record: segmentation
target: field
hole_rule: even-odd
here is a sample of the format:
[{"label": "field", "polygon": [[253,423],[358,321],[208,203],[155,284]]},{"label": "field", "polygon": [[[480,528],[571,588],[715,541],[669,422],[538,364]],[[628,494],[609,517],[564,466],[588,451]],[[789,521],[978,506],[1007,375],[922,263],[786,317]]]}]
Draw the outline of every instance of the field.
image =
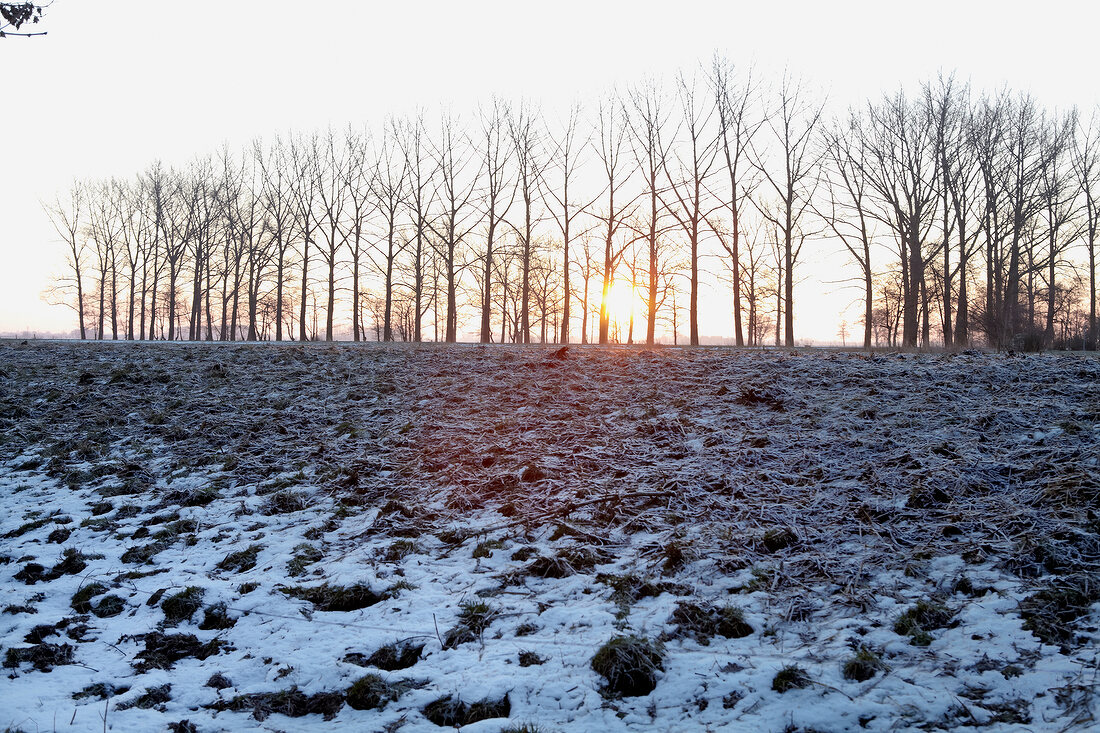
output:
[{"label": "field", "polygon": [[1086,730],[1100,714],[1096,603],[1100,596],[1100,360],[1076,355],[924,354],[551,347],[7,343],[0,344],[0,655],[0,730],[256,730],[439,731],[467,723],[469,731],[703,731]]}]

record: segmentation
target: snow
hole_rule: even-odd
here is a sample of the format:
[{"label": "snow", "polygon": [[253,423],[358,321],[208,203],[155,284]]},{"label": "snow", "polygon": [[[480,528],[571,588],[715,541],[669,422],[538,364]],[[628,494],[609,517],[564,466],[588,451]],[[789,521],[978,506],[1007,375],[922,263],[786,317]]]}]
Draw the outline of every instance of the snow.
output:
[{"label": "snow", "polygon": [[[23,662],[0,677],[0,725],[23,730],[102,730],[159,730],[186,718],[200,730],[441,730],[420,711],[446,694],[471,702],[508,696],[510,716],[472,723],[463,730],[494,732],[527,723],[552,731],[715,730],[1087,730],[1100,710],[1095,611],[1076,620],[1068,644],[1043,644],[1024,624],[1019,604],[1052,577],[1096,572],[1100,406],[1100,361],[1075,355],[790,353],[702,349],[554,349],[354,345],[33,344],[0,344],[0,560],[4,605],[30,605],[36,612],[0,613],[0,648],[25,648],[31,628],[68,619],[90,626],[80,642],[60,631],[44,641],[74,645],[74,662],[42,672]],[[341,708],[332,720],[212,709],[219,699],[297,688],[307,694],[338,691],[371,672],[417,684],[380,710]],[[620,633],[665,639],[665,667],[653,692],[643,697],[607,698],[590,661],[601,644]],[[687,600],[740,607],[754,632],[744,638],[676,639],[670,615]],[[140,673],[134,666],[145,633],[157,630],[228,643],[220,653]],[[189,586],[204,588],[203,606],[224,602],[237,622],[231,629],[199,629],[204,611],[173,627],[150,598],[164,588],[164,598]],[[355,611],[323,611],[278,589],[323,584],[394,589],[384,600]],[[953,616],[923,647],[894,632],[894,621],[919,600],[941,601]],[[402,638],[426,644],[421,661],[389,673],[343,661]],[[469,602],[488,603],[495,613],[481,639],[444,650],[440,641]],[[523,574],[532,560],[577,549],[599,550],[595,564],[559,578]],[[97,581],[126,601],[118,616],[80,615],[69,605],[73,592]],[[27,585],[12,577],[30,561],[52,568],[70,547],[88,557],[84,571]],[[152,542],[174,512],[194,522],[143,565],[121,561],[126,550]],[[630,574],[666,586],[621,607],[607,577]],[[843,665],[861,646],[876,652],[886,667],[864,683],[844,678]],[[771,688],[776,672],[792,663],[807,671],[811,685],[779,694]],[[302,542],[322,550],[323,558],[292,578],[286,565]],[[166,682],[172,699],[149,709],[119,707]],[[225,555],[260,545],[253,569],[219,569]],[[130,689],[106,700],[71,695],[98,681]],[[305,499],[305,509],[268,514],[278,490]],[[1065,559],[1050,568],[1024,551],[1040,544]],[[795,534],[791,544],[769,549],[769,529]],[[203,686],[216,671],[233,681],[224,691]],[[219,496],[205,505],[185,499],[210,488]],[[547,659],[542,665],[519,666],[522,650]],[[961,576],[983,592],[952,592]],[[61,543],[46,540],[60,526],[73,532]],[[105,500],[113,510],[94,516],[91,507]],[[392,552],[398,541],[414,543],[408,554]]]}]

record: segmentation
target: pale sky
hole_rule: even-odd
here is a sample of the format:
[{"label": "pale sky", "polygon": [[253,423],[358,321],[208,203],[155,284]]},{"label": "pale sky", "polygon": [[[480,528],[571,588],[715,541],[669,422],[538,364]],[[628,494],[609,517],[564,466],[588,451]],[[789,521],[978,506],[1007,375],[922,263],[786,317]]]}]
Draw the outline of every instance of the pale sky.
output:
[{"label": "pale sky", "polygon": [[[1089,0],[1033,3],[971,1],[873,2],[604,1],[506,2],[384,2],[248,0],[132,1],[54,0],[37,30],[49,31],[45,38],[0,38],[0,63],[5,79],[0,130],[5,145],[0,162],[0,331],[69,332],[76,325],[71,309],[45,305],[40,295],[63,265],[61,248],[38,202],[65,190],[74,177],[132,176],[156,158],[179,165],[226,142],[236,149],[255,136],[382,120],[423,106],[431,115],[443,103],[465,112],[493,95],[539,103],[547,117],[564,112],[573,101],[594,101],[614,85],[626,86],[648,75],[671,75],[708,59],[715,49],[773,81],[788,67],[828,97],[835,112],[904,85],[912,89],[941,70],[956,70],[978,90],[1009,86],[1034,93],[1047,106],[1093,108],[1100,100],[1094,37],[1100,10]],[[860,296],[828,282],[844,276],[822,262],[839,260],[838,245],[823,240],[807,244],[796,301],[796,338],[833,341],[844,309]],[[729,332],[729,298],[713,295],[704,300],[703,335]],[[860,314],[857,303],[846,316],[853,324]]]}]

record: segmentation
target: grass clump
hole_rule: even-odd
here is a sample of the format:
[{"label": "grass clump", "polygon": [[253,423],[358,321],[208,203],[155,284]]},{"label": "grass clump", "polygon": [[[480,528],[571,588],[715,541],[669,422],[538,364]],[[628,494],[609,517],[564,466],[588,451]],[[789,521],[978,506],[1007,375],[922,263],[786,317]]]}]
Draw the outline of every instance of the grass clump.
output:
[{"label": "grass clump", "polygon": [[850,658],[844,663],[842,672],[845,679],[860,682],[866,681],[874,677],[877,672],[885,668],[879,656],[866,647],[861,646],[854,656]]},{"label": "grass clump", "polygon": [[532,651],[524,650],[519,653],[518,660],[521,667],[537,666],[545,663],[549,658],[543,657]]},{"label": "grass clump", "polygon": [[308,601],[313,604],[316,610],[340,612],[358,610],[375,604],[384,599],[384,595],[376,593],[364,584],[357,584],[350,586],[331,586],[327,584],[313,587],[298,586],[294,587],[280,587],[278,590],[288,596]]},{"label": "grass clump", "polygon": [[1021,601],[1020,611],[1025,627],[1044,643],[1066,647],[1074,641],[1074,625],[1077,620],[1087,615],[1092,605],[1100,600],[1100,583],[1094,575],[1076,574],[1053,579],[1035,593]]},{"label": "grass clump", "polygon": [[42,643],[47,638],[59,633],[58,629],[67,625],[66,621],[62,621],[56,625],[44,624],[40,624],[33,627],[24,637],[24,641],[30,644],[35,644]]},{"label": "grass clump", "polygon": [[150,709],[163,704],[171,700],[171,684],[165,684],[157,687],[147,688],[144,693],[134,700],[118,704],[116,709],[121,710],[133,708],[146,709]]},{"label": "grass clump", "polygon": [[78,550],[74,548],[66,548],[63,553],[61,560],[52,567],[45,577],[48,580],[56,579],[64,575],[69,575],[81,573],[87,568],[87,560],[94,558],[91,556],[86,556]]},{"label": "grass clump", "polygon": [[414,666],[420,659],[425,645],[412,643],[406,640],[384,645],[368,656],[356,653],[349,654],[344,657],[344,661],[361,666],[369,666],[388,671],[395,671],[404,669]]},{"label": "grass clump", "polygon": [[92,606],[91,599],[106,592],[109,589],[103,584],[98,582],[94,582],[83,586],[71,597],[71,607],[78,613],[88,613],[92,612]]},{"label": "grass clump", "polygon": [[458,617],[458,623],[445,634],[443,642],[443,649],[452,649],[461,644],[478,640],[498,613],[500,610],[483,602],[468,602],[461,605]]},{"label": "grass clump", "polygon": [[123,563],[142,564],[151,562],[152,558],[170,547],[172,543],[166,540],[159,540],[143,545],[136,545],[127,549],[120,558]]},{"label": "grass clump", "polygon": [[225,689],[233,686],[232,681],[222,673],[217,672],[210,676],[204,686],[210,688],[217,690]]},{"label": "grass clump", "polygon": [[472,555],[473,559],[487,558],[491,557],[493,550],[502,549],[504,545],[501,540],[491,540],[478,543],[474,549]]},{"label": "grass clump", "polygon": [[204,617],[198,628],[204,630],[221,630],[232,628],[237,623],[237,619],[228,615],[227,606],[225,602],[219,602],[206,607],[204,611]]},{"label": "grass clump", "polygon": [[751,571],[752,577],[742,586],[736,590],[748,593],[760,591],[769,591],[779,582],[779,574],[775,567],[768,566],[766,567],[754,567]]},{"label": "grass clump", "polygon": [[69,644],[42,643],[22,648],[11,647],[6,650],[3,667],[14,669],[25,663],[30,663],[37,671],[49,672],[56,666],[74,664],[73,657],[74,647]]},{"label": "grass clump", "polygon": [[46,568],[39,563],[28,563],[12,577],[28,585],[32,585],[46,578]]},{"label": "grass clump", "polygon": [[164,503],[168,505],[178,505],[186,507],[205,506],[209,504],[219,497],[218,489],[214,486],[207,486],[199,488],[190,488],[178,489],[167,492],[164,496]]},{"label": "grass clump", "polygon": [[122,613],[125,609],[126,605],[124,599],[114,594],[110,594],[105,596],[90,609],[92,614],[100,618],[107,618],[116,616]]},{"label": "grass clump", "polygon": [[507,693],[502,698],[495,700],[487,698],[477,702],[467,704],[459,698],[452,696],[442,697],[430,703],[422,709],[422,713],[431,722],[442,727],[460,727],[484,720],[496,718],[507,718],[512,708]]},{"label": "grass clump", "polygon": [[517,549],[511,554],[510,559],[517,562],[525,562],[531,558],[532,556],[537,554],[537,550],[533,547],[528,546],[524,547],[521,547]]},{"label": "grass clump", "polygon": [[79,691],[72,693],[72,698],[76,700],[94,697],[100,700],[104,700],[114,696],[122,694],[128,691],[130,687],[116,687],[109,683],[100,682],[88,685]]},{"label": "grass clump", "polygon": [[805,671],[796,665],[788,665],[777,672],[772,681],[772,689],[781,694],[792,689],[798,689],[807,687],[811,684],[811,680]]},{"label": "grass clump", "polygon": [[382,555],[382,559],[387,562],[400,562],[409,555],[413,554],[422,553],[422,548],[412,540],[402,539],[392,543]]},{"label": "grass clump", "polygon": [[264,548],[260,545],[250,545],[248,548],[227,554],[216,566],[218,569],[237,572],[244,572],[255,567],[257,560],[258,553]]},{"label": "grass clump", "polygon": [[614,575],[610,574],[599,574],[596,578],[597,582],[603,583],[611,588],[612,592],[610,600],[618,606],[619,610],[617,616],[621,619],[627,616],[632,605],[643,598],[656,597],[665,592],[676,594],[689,592],[687,587],[666,581],[654,582],[633,574]]},{"label": "grass clump", "polygon": [[915,646],[927,646],[932,642],[933,638],[929,631],[944,628],[951,621],[953,614],[944,605],[928,600],[922,599],[902,614],[896,621],[894,625],[894,631],[901,635],[910,637],[910,643]]},{"label": "grass clump", "polygon": [[161,603],[161,608],[167,621],[175,623],[190,619],[202,606],[202,601],[205,591],[201,587],[189,586],[183,590],[164,599]]},{"label": "grass clump", "polygon": [[647,695],[656,687],[658,671],[663,671],[664,650],[662,643],[635,636],[619,636],[613,638],[600,647],[591,660],[591,668],[606,679],[605,693],[613,695],[618,695],[626,697]]},{"label": "grass clump", "polygon": [[304,510],[309,507],[307,501],[297,493],[288,489],[283,489],[270,495],[267,501],[261,509],[261,512],[266,515],[275,515],[291,513]]},{"label": "grass clump", "polygon": [[[472,536],[472,532],[463,528],[451,528],[437,532],[436,535],[439,540],[445,544],[459,546]],[[395,502],[391,502],[380,510],[380,514],[387,513],[387,507],[391,504],[395,504]]]},{"label": "grass clump", "polygon": [[287,562],[287,574],[292,577],[297,577],[305,574],[306,568],[310,565],[319,561],[323,558],[323,552],[319,549],[307,543],[301,543],[294,548],[295,553],[291,560]]},{"label": "grass clump", "polygon": [[767,530],[764,534],[761,541],[764,550],[770,553],[774,553],[797,544],[799,538],[795,532],[788,528],[772,528]]},{"label": "grass clump", "polygon": [[345,696],[348,705],[357,710],[381,710],[390,702],[398,699],[407,689],[407,685],[390,683],[377,674],[368,674],[356,680],[347,690]]},{"label": "grass clump", "polygon": [[195,532],[199,529],[199,524],[196,520],[190,519],[180,519],[165,524],[163,528],[157,531],[153,536],[154,540],[166,542],[174,542],[184,535]]},{"label": "grass clump", "polygon": [[198,727],[186,719],[175,722],[170,722],[167,726],[168,733],[200,733]]},{"label": "grass clump", "polygon": [[226,643],[217,639],[202,643],[192,634],[164,634],[160,632],[149,632],[142,637],[146,648],[138,652],[134,666],[140,673],[153,669],[170,669],[177,660],[193,657],[202,661],[229,648]]},{"label": "grass clump", "polygon": [[588,548],[567,548],[560,551],[553,557],[539,556],[526,566],[524,572],[531,577],[552,578],[557,579],[571,576],[577,573],[590,571],[597,565],[606,561],[605,557]]},{"label": "grass clump", "polygon": [[33,520],[25,523],[19,527],[4,534],[3,537],[7,539],[18,537],[28,532],[36,530],[45,526],[51,522],[51,517],[46,517]]},{"label": "grass clump", "polygon": [[745,621],[743,610],[736,606],[728,605],[720,607],[708,604],[700,604],[689,602],[681,602],[668,621],[677,625],[675,631],[667,635],[668,638],[690,637],[702,645],[708,645],[713,636],[722,636],[726,638],[741,638],[753,634],[753,627]]},{"label": "grass clump", "polygon": [[344,694],[337,692],[321,692],[310,695],[303,693],[295,687],[279,692],[256,693],[237,696],[229,700],[220,700],[206,707],[219,711],[250,712],[256,721],[262,721],[272,714],[276,713],[292,717],[302,717],[312,714],[321,714],[324,720],[330,720],[335,717],[344,704]]}]

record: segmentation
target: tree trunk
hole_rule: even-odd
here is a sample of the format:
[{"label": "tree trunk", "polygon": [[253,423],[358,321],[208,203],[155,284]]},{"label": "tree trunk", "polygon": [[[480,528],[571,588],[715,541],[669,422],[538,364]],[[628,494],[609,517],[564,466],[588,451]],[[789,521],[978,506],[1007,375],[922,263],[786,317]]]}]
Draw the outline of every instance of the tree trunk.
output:
[{"label": "tree trunk", "polygon": [[306,319],[307,315],[307,300],[309,249],[309,235],[307,234],[304,241],[302,271],[302,281],[300,297],[299,328],[299,341],[304,342],[308,340],[307,333]]}]

